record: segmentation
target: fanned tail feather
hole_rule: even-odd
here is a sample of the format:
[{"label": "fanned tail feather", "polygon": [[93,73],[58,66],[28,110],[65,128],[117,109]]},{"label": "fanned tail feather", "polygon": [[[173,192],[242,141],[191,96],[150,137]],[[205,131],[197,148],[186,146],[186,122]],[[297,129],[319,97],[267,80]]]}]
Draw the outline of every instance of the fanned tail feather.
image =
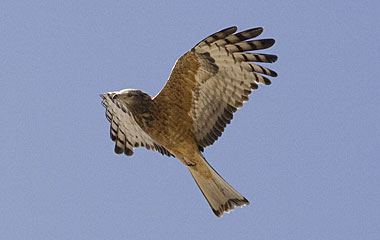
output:
[{"label": "fanned tail feather", "polygon": [[188,166],[188,168],[198,186],[208,202],[213,211],[216,216],[221,217],[225,212],[229,212],[233,210],[238,206],[241,207],[245,205],[249,205],[249,201],[238,192],[231,186],[209,165],[206,160],[202,156],[202,161],[197,161],[197,165],[193,166]]}]

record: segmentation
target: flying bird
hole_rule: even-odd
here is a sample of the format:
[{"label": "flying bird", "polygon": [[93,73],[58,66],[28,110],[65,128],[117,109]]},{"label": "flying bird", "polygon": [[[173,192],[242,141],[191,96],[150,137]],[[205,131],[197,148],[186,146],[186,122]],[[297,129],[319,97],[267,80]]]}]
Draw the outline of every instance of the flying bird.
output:
[{"label": "flying bird", "polygon": [[176,157],[187,167],[216,216],[221,217],[224,212],[228,212],[239,206],[249,205],[249,201],[225,181],[207,162],[202,153],[206,147],[212,145],[222,134],[226,125],[230,123],[234,113],[243,106],[252,90],[257,90],[259,84],[270,85],[271,81],[263,75],[277,77],[276,72],[252,62],[271,63],[277,61],[277,56],[270,54],[258,53],[253,51],[269,48],[275,43],[275,39],[268,39],[250,40],[263,33],[263,27],[255,28],[236,33],[237,27],[233,26],[215,33],[201,41],[177,60],[168,80],[162,90],[154,98],[141,90],[129,89],[101,94],[103,105],[106,109],[106,116],[110,123],[110,135],[115,144],[115,153],[120,154],[132,155],[134,148],[142,146],[150,150],[157,151],[164,155]]}]

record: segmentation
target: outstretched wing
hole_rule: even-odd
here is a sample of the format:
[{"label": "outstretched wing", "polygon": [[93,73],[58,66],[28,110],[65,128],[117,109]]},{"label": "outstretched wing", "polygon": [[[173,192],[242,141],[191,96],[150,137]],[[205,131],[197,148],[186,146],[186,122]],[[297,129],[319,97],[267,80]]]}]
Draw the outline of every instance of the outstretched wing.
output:
[{"label": "outstretched wing", "polygon": [[132,114],[127,107],[123,105],[118,101],[112,98],[116,92],[110,92],[101,95],[102,99],[103,99],[102,103],[106,110],[106,117],[109,121],[111,125],[110,128],[110,135],[111,139],[115,142],[115,153],[120,154],[124,153],[129,156],[133,154],[133,148],[143,146],[150,150],[155,150],[159,152],[164,155],[173,156],[168,150],[154,142],[148,134],[144,132],[134,119]]},{"label": "outstretched wing", "polygon": [[[258,84],[262,84],[269,85],[271,82],[265,75],[276,77],[277,75],[274,71],[251,62],[258,62],[271,63],[277,60],[277,56],[268,54],[256,53],[248,52],[269,48],[275,43],[274,39],[249,40],[262,34],[263,28],[255,28],[236,33],[237,27],[230,27],[211,35],[200,42],[193,48],[179,59],[174,68],[168,81],[157,97],[158,98],[165,99],[171,92],[176,91],[176,96],[192,96],[184,102],[190,102],[190,107],[184,105],[193,121],[193,132],[200,150],[212,144],[221,136],[224,129],[230,122],[233,117],[233,113],[243,106],[243,102],[248,101],[248,95],[254,90],[258,88]],[[173,98],[173,104],[178,104],[178,99]]]}]

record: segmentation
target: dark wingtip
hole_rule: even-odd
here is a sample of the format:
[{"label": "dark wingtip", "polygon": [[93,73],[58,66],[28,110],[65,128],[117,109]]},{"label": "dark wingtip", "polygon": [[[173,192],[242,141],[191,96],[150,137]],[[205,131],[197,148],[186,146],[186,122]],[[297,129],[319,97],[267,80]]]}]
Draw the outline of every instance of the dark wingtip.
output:
[{"label": "dark wingtip", "polygon": [[257,83],[251,83],[250,85],[251,89],[255,90],[259,88],[258,87]]},{"label": "dark wingtip", "polygon": [[238,28],[237,26],[232,26],[230,27],[222,30],[219,32],[223,31],[227,31],[236,32]]},{"label": "dark wingtip", "polygon": [[271,85],[271,81],[267,78],[264,76],[262,76],[264,80],[264,84],[267,85]]},{"label": "dark wingtip", "polygon": [[274,45],[275,43],[275,39],[271,39],[273,38],[269,39],[263,39],[264,43],[265,46],[266,44],[266,48],[268,48]]},{"label": "dark wingtip", "polygon": [[271,75],[269,76],[276,77],[278,76],[277,72],[276,72],[272,70],[271,71]]},{"label": "dark wingtip", "polygon": [[261,35],[261,34],[264,30],[264,28],[262,27],[256,27],[258,28],[253,28],[256,30],[260,32],[257,36],[260,35]]},{"label": "dark wingtip", "polygon": [[274,55],[270,55],[270,57],[268,57],[268,61],[270,61],[272,63],[276,62],[278,60],[278,56]]},{"label": "dark wingtip", "polygon": [[130,156],[133,155],[133,151],[131,149],[127,148],[125,148],[124,153],[126,156]]},{"label": "dark wingtip", "polygon": [[121,148],[115,144],[115,147],[114,152],[117,154],[122,154],[124,151],[125,150]]}]

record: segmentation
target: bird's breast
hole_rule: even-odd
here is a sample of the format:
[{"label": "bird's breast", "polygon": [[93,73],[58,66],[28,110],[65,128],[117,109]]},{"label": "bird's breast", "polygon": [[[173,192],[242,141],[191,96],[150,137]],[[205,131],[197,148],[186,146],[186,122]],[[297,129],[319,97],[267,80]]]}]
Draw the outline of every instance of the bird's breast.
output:
[{"label": "bird's breast", "polygon": [[144,130],[150,135],[152,139],[169,150],[174,153],[180,146],[185,145],[194,144],[195,140],[193,133],[193,123],[187,111],[181,108],[180,106],[174,104],[166,107],[158,106],[152,110],[152,119]]}]

